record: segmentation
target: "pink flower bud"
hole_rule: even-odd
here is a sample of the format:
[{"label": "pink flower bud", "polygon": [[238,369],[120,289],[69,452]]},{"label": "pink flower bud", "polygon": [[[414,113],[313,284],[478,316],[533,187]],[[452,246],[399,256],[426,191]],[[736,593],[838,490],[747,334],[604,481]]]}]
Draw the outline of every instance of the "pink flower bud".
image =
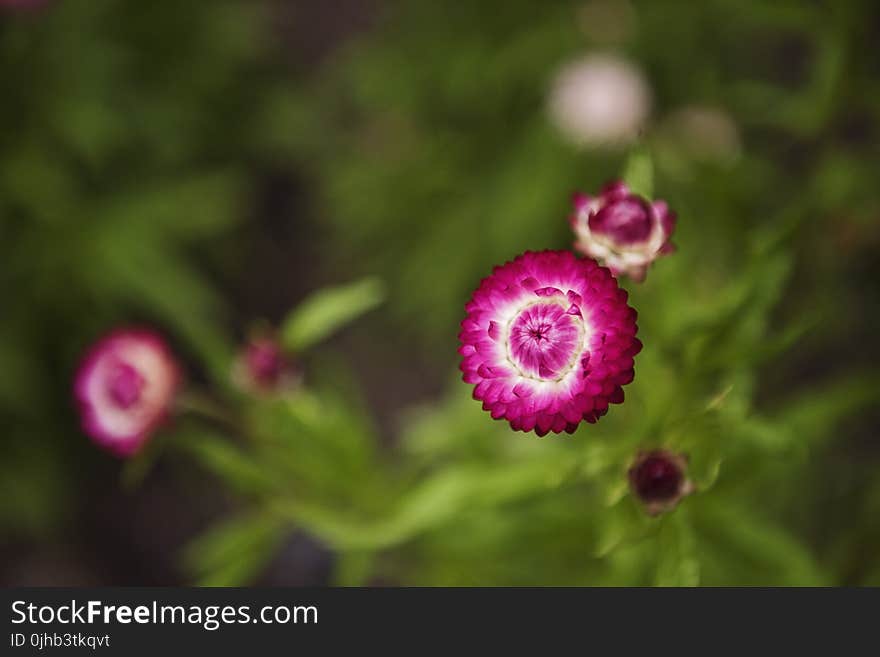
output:
[{"label": "pink flower bud", "polygon": [[84,358],[75,377],[74,393],[80,409],[83,430],[98,444],[118,456],[127,457],[137,452],[166,417],[180,378],[179,366],[162,338],[152,331],[139,329],[120,329],[109,334],[92,346]]},{"label": "pink flower bud", "polygon": [[642,349],[637,337],[636,312],[626,303],[627,295],[608,270],[589,259],[578,259],[568,251],[546,251],[537,253],[528,252],[497,268],[482,282],[465,307],[467,314],[461,325],[459,350],[464,381],[475,385],[473,395],[495,419],[506,419],[514,430],[534,431],[539,435],[575,431],[581,421],[594,422],[608,411],[609,404],[624,401],[622,386],[634,380],[634,356]]},{"label": "pink flower bud", "polygon": [[686,477],[687,461],[685,456],[659,449],[654,451],[640,453],[628,472],[630,487],[649,515],[656,515],[670,510],[675,507],[682,498],[693,492],[693,485]]},{"label": "pink flower bud", "polygon": [[648,268],[655,259],[674,250],[670,238],[674,229],[676,216],[662,200],[651,202],[631,192],[621,180],[607,184],[597,198],[576,193],[573,201],[575,213],[569,218],[576,237],[574,248],[585,255],[596,259],[611,269],[616,276],[627,275],[634,280],[640,282],[644,280]]},{"label": "pink flower bud", "polygon": [[283,350],[280,344],[274,336],[268,334],[253,338],[243,346],[234,366],[233,378],[241,387],[252,392],[269,393],[293,387],[299,378],[298,369],[293,361]]}]

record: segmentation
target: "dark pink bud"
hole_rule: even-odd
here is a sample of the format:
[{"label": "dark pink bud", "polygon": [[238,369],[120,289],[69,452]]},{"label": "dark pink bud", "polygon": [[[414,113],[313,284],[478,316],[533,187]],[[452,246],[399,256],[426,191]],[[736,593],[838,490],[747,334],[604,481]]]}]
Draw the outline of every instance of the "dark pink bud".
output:
[{"label": "dark pink bud", "polygon": [[277,339],[272,334],[263,334],[250,340],[242,349],[233,371],[233,377],[242,387],[257,392],[267,393],[289,388],[297,381],[297,368],[291,357],[285,353]]},{"label": "dark pink bud", "polygon": [[605,184],[600,193],[600,198],[603,203],[610,203],[614,201],[623,199],[631,196],[629,188],[624,182],[620,180],[612,181]]},{"label": "dark pink bud", "polygon": [[653,227],[651,212],[651,208],[646,201],[638,197],[630,196],[609,203],[590,216],[589,221],[590,230],[595,234],[603,236],[618,244],[629,245],[644,242],[649,238]]},{"label": "dark pink bud", "polygon": [[576,236],[575,249],[609,267],[615,275],[625,274],[638,282],[644,279],[647,269],[654,260],[675,250],[670,240],[675,224],[675,215],[664,201],[659,200],[651,202],[631,192],[623,181],[613,181],[605,185],[598,196],[593,198],[579,194],[574,197],[575,212],[569,219]]},{"label": "dark pink bud", "polygon": [[686,476],[687,466],[687,459],[682,455],[660,449],[652,451],[640,453],[628,472],[630,487],[637,498],[641,501],[649,515],[655,515],[673,509],[683,497],[693,492],[693,486]]},{"label": "dark pink bud", "polygon": [[278,345],[274,340],[264,338],[249,343],[246,347],[244,356],[248,371],[253,380],[263,387],[274,387],[278,383],[284,368],[284,358]]}]

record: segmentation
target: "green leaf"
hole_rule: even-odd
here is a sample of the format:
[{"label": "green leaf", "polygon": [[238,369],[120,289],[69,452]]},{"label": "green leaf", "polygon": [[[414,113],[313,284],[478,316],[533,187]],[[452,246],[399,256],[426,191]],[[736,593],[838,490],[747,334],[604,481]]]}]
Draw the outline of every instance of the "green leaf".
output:
[{"label": "green leaf", "polygon": [[[762,518],[756,509],[712,499],[708,496],[701,499],[701,504],[694,504],[690,509],[702,555],[709,551],[713,554],[721,572],[715,574],[715,578],[724,577],[716,583],[723,583],[799,586],[819,586],[827,584],[826,576],[807,547],[780,525]],[[707,577],[706,585],[716,584],[712,577]]]},{"label": "green leaf", "polygon": [[139,487],[155,466],[159,458],[165,450],[167,439],[167,435],[161,433],[149,441],[145,447],[136,455],[126,461],[121,470],[121,485],[129,491]]},{"label": "green leaf", "polygon": [[218,170],[207,173],[200,173],[183,178],[153,182],[121,191],[108,202],[98,206],[96,212],[109,223],[119,230],[122,225],[126,230],[147,229],[154,234],[159,232],[181,241],[202,238],[210,238],[229,228],[239,218],[243,187],[241,177],[231,170]]},{"label": "green leaf", "polygon": [[337,564],[334,575],[334,585],[339,586],[363,586],[367,584],[374,565],[374,557],[373,553],[366,551],[350,551],[341,553],[337,557]]},{"label": "green leaf", "polygon": [[385,287],[378,279],[370,277],[346,285],[319,290],[310,296],[288,315],[283,324],[281,332],[283,345],[291,351],[302,351],[314,345],[356,318],[379,305],[385,298]]},{"label": "green leaf", "polygon": [[657,567],[654,584],[658,586],[672,586],[691,587],[698,586],[700,582],[700,565],[697,555],[695,537],[686,517],[684,509],[680,509],[665,520],[658,537],[659,546]]},{"label": "green leaf", "polygon": [[811,443],[835,436],[834,429],[838,423],[867,407],[877,404],[880,399],[880,377],[870,373],[851,373],[848,377],[811,390],[788,402],[776,419],[779,425],[789,428],[792,435],[802,442]]},{"label": "green leaf", "polygon": [[198,586],[234,586],[249,583],[271,557],[283,537],[286,525],[276,517],[268,515],[247,515],[230,519],[213,528],[188,545],[184,553],[184,565],[194,576]]},{"label": "green leaf", "polygon": [[417,484],[405,494],[399,496],[400,501],[393,513],[385,517],[368,519],[301,500],[279,501],[277,512],[290,518],[337,549],[348,550],[376,550],[400,544],[455,518],[466,509],[499,506],[549,489],[553,474],[561,467],[558,459],[494,468],[469,467],[465,466],[447,468]]},{"label": "green leaf", "polygon": [[632,516],[624,509],[614,509],[600,517],[596,524],[597,538],[592,554],[597,557],[606,557],[633,535],[633,529]]},{"label": "green leaf", "polygon": [[187,450],[203,465],[238,490],[245,493],[260,493],[276,489],[280,483],[275,475],[262,464],[257,463],[247,454],[224,437],[202,431],[179,436],[175,443]]},{"label": "green leaf", "polygon": [[823,441],[832,440],[840,435],[834,430],[839,424],[880,400],[880,380],[872,374],[852,373],[848,378],[830,382],[802,392],[785,401],[778,412],[768,418],[752,414],[747,421],[736,423],[731,421],[728,426],[737,438],[765,450],[781,450],[793,447],[814,447]]},{"label": "green leaf", "polygon": [[653,163],[650,155],[647,150],[642,147],[633,151],[629,156],[625,164],[623,174],[623,180],[630,188],[634,193],[649,199],[653,197]]}]

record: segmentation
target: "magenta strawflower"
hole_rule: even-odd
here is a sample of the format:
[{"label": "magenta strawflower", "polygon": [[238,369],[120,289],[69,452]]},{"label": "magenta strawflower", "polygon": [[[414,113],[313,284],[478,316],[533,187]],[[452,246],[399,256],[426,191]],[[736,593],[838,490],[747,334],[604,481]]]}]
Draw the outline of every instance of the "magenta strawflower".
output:
[{"label": "magenta strawflower", "polygon": [[582,420],[592,423],[607,412],[609,403],[621,403],[624,398],[622,387],[634,378],[634,357],[642,347],[637,337],[636,311],[626,304],[627,295],[608,270],[590,259],[580,259],[566,251],[528,252],[497,268],[482,282],[465,307],[467,314],[461,325],[459,350],[464,381],[475,385],[473,395],[495,419],[506,419],[514,430],[533,431],[542,436],[550,432],[573,432]]},{"label": "magenta strawflower", "polygon": [[625,274],[637,282],[644,280],[648,267],[655,259],[674,250],[670,238],[675,226],[675,215],[662,200],[650,201],[632,193],[622,181],[616,181],[606,185],[596,198],[577,193],[574,198],[574,214],[569,218],[576,237],[574,248],[585,255],[596,259],[611,269],[615,275]]},{"label": "magenta strawflower", "polygon": [[127,457],[137,452],[166,417],[180,378],[179,366],[162,338],[152,331],[141,329],[119,329],[104,337],[92,346],[84,358],[75,377],[74,392],[80,409],[83,430],[98,444],[118,456]]}]

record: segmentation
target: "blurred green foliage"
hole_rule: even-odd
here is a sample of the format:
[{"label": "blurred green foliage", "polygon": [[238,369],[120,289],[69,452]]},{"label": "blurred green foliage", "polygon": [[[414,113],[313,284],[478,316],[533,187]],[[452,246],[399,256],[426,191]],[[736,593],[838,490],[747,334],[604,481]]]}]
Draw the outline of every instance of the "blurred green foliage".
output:
[{"label": "blurred green foliage", "polygon": [[281,340],[285,348],[292,352],[304,351],[323,339],[340,325],[379,305],[384,298],[383,285],[377,279],[365,279],[348,285],[325,289],[319,291],[303,302],[296,312],[290,314],[281,329]]},{"label": "blurred green foliage", "polygon": [[[445,585],[751,585],[880,584],[876,414],[880,392],[876,258],[880,204],[875,182],[880,163],[880,69],[869,53],[880,31],[880,10],[868,0],[827,3],[743,1],[600,3],[619,11],[620,29],[597,32],[584,25],[585,3],[389,1],[373,29],[298,76],[285,69],[265,37],[275,5],[243,2],[180,3],[69,0],[39,14],[0,23],[0,290],[0,412],[4,425],[0,518],[5,531],[37,532],[59,528],[77,482],[74,417],[67,407],[69,376],[81,348],[108,326],[135,318],[164,326],[200,373],[185,414],[124,471],[133,483],[179,450],[214,474],[239,500],[234,513],[189,544],[182,561],[198,584],[253,582],[294,527],[319,539],[336,554],[334,582]],[[315,343],[379,302],[385,280],[389,299],[362,327],[362,345],[427,355],[433,379],[450,380],[462,305],[482,275],[525,249],[569,247],[568,198],[620,175],[669,202],[678,214],[677,253],[656,263],[644,285],[627,285],[645,346],[623,404],[570,437],[535,438],[490,420],[456,376],[445,394],[403,411],[389,441],[333,348]],[[223,301],[203,260],[234,223],[247,215],[255,172],[265,161],[295,167],[306,178],[330,233],[314,229],[314,244],[331,271],[379,276],[314,294],[280,324],[285,345],[304,359],[307,385],[285,394],[252,398],[229,386],[232,346]],[[547,94],[559,65],[592,50],[621,52],[644,68],[655,98],[652,119],[635,151],[579,149],[565,142],[547,119]],[[628,493],[625,473],[638,450],[656,447],[686,452],[697,491],[670,514],[650,519]],[[733,122],[740,143],[722,158],[677,127],[676,112],[693,106],[719,109]],[[366,386],[382,389],[402,374],[391,369],[368,374]]]},{"label": "blurred green foliage", "polygon": [[0,14],[0,327],[0,416],[4,425],[2,451],[4,489],[0,495],[0,516],[9,531],[59,529],[76,501],[79,487],[76,462],[84,452],[71,446],[81,442],[69,396],[70,377],[82,347],[114,324],[147,321],[168,329],[184,349],[216,372],[225,367],[232,347],[219,321],[224,311],[222,298],[192,256],[193,249],[208,253],[212,241],[242,217],[250,185],[249,158],[254,157],[246,129],[255,119],[249,99],[261,93],[261,17],[243,2],[213,2],[200,6],[169,1],[135,3],[112,0],[63,0],[37,11]]}]

